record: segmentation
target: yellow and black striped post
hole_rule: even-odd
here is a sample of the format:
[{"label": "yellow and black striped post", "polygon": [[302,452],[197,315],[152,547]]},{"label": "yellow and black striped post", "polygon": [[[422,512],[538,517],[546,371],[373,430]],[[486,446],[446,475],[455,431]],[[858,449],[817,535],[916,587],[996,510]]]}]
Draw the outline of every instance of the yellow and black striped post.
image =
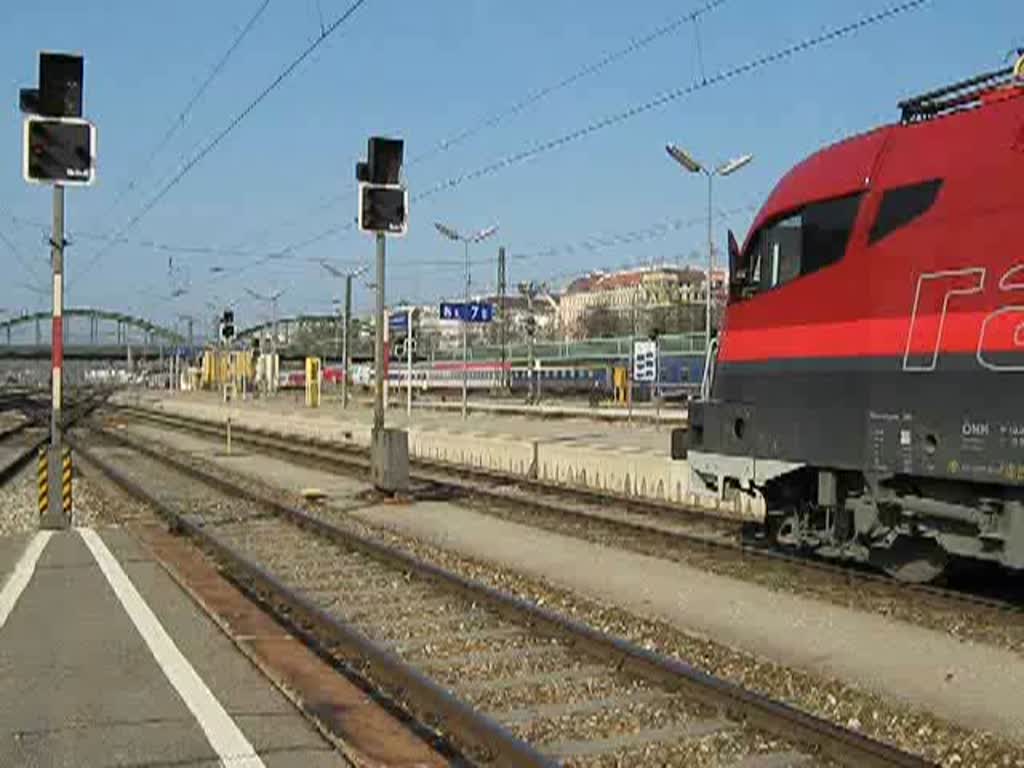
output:
[{"label": "yellow and black striped post", "polygon": [[65,515],[70,517],[72,510],[72,478],[73,474],[71,453],[70,448],[65,447],[63,452],[62,461],[62,508]]},{"label": "yellow and black striped post", "polygon": [[48,508],[48,448],[45,446],[39,451],[37,476],[38,484],[38,504],[39,512],[41,516],[47,512]]}]

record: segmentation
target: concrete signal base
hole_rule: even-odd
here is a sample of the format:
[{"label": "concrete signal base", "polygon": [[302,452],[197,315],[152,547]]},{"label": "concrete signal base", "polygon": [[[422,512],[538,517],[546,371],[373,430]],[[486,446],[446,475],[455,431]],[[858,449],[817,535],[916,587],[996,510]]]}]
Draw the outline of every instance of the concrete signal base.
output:
[{"label": "concrete signal base", "polygon": [[379,430],[373,430],[371,437],[371,450],[372,478],[374,486],[378,491],[394,494],[407,492],[409,488],[409,447],[407,430],[384,428]]}]

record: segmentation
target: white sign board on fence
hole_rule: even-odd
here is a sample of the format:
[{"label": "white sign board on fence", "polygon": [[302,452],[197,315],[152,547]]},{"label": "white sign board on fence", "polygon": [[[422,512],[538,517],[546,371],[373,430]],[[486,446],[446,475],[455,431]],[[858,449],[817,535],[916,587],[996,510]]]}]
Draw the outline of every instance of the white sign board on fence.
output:
[{"label": "white sign board on fence", "polygon": [[657,343],[653,341],[634,341],[633,370],[633,380],[637,382],[655,382],[657,377]]}]

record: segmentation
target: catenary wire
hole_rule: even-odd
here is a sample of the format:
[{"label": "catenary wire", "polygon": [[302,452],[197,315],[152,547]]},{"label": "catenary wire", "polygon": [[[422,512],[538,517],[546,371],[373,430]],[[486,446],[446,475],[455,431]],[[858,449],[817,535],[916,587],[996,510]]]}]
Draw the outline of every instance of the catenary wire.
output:
[{"label": "catenary wire", "polygon": [[12,255],[28,276],[35,280],[39,279],[39,275],[36,269],[15,244],[1,229],[0,232],[0,240],[11,253]]},{"label": "catenary wire", "polygon": [[[563,78],[529,93],[503,110],[462,129],[450,139],[437,142],[434,147],[411,159],[406,166],[412,166],[448,150],[489,129],[495,127],[562,90],[566,89],[641,50],[659,40],[676,32],[687,23],[696,23],[698,19],[723,5],[728,0],[712,0],[697,8],[676,17],[641,37],[632,40],[624,46],[582,66]],[[355,191],[354,186],[347,186],[344,191],[327,197],[316,206],[317,211],[326,210]],[[351,227],[347,226],[324,234],[324,238]],[[264,236],[271,228],[260,229],[259,236]]]},{"label": "catenary wire", "polygon": [[501,111],[462,130],[450,139],[440,141],[432,148],[412,159],[410,165],[416,164],[440,153],[445,152],[480,133],[496,126],[560,91],[639,51],[660,39],[675,32],[688,23],[693,22],[724,4],[727,0],[713,0],[693,10],[677,17],[639,38],[630,41],[627,45],[585,65],[564,78],[530,93]]},{"label": "catenary wire", "polygon": [[192,110],[224,69],[232,56],[255,27],[272,0],[263,0],[241,30],[170,124],[160,139],[143,162],[140,173],[132,177],[119,193],[107,211],[101,216],[105,220],[136,187],[140,178],[147,173],[155,160],[185,124]]},{"label": "catenary wire", "polygon": [[[529,251],[511,252],[508,257],[513,260],[527,260],[552,257],[564,254],[571,255],[579,251],[592,252],[599,249],[640,243],[658,239],[678,231],[707,223],[707,215],[683,219],[664,220],[648,226],[619,233],[590,235],[570,243]],[[717,210],[713,218],[720,220],[724,220],[740,214],[754,212],[758,207],[754,205],[746,205],[724,210]]]},{"label": "catenary wire", "polygon": [[647,101],[589,123],[570,132],[509,155],[476,169],[438,183],[414,196],[411,201],[420,201],[478,179],[488,176],[579,140],[648,112],[665,106],[681,98],[726,82],[862,30],[923,6],[932,0],[908,0],[844,25],[830,29],[770,53],[724,70],[700,82],[667,91]]},{"label": "catenary wire", "polygon": [[[167,195],[179,183],[230,134],[318,48],[326,40],[346,22],[368,0],[356,0],[309,45],[268,85],[210,141],[196,154],[122,227],[114,234],[114,240],[120,239],[141,222]],[[82,270],[82,277],[88,274],[98,261],[112,249],[116,242],[112,242],[98,251]]]},{"label": "catenary wire", "polygon": [[[843,25],[836,27],[759,57],[723,70],[698,82],[665,92],[647,101],[593,122],[561,136],[545,141],[474,170],[436,184],[411,197],[411,202],[418,202],[455,188],[467,182],[495,174],[509,167],[516,165],[673,102],[679,99],[724,83],[878,24],[928,4],[932,0],[908,0]],[[351,221],[343,225],[335,225],[302,241],[281,248],[282,253],[291,253],[355,228]],[[243,268],[247,269],[260,265],[253,263]]]}]

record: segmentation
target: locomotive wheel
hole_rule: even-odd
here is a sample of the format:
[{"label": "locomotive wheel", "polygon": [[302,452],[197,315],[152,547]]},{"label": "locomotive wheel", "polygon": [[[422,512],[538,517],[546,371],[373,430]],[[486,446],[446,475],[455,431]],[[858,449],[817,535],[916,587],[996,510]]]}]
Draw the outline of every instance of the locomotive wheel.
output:
[{"label": "locomotive wheel", "polygon": [[909,583],[927,583],[935,580],[946,570],[949,558],[947,553],[935,542],[931,539],[899,537],[890,548],[878,548],[871,551],[871,563],[884,571],[896,580]]},{"label": "locomotive wheel", "polygon": [[800,521],[796,511],[791,511],[783,516],[771,516],[768,520],[766,525],[769,538],[778,549],[789,552],[795,552],[801,547],[800,532]]}]

